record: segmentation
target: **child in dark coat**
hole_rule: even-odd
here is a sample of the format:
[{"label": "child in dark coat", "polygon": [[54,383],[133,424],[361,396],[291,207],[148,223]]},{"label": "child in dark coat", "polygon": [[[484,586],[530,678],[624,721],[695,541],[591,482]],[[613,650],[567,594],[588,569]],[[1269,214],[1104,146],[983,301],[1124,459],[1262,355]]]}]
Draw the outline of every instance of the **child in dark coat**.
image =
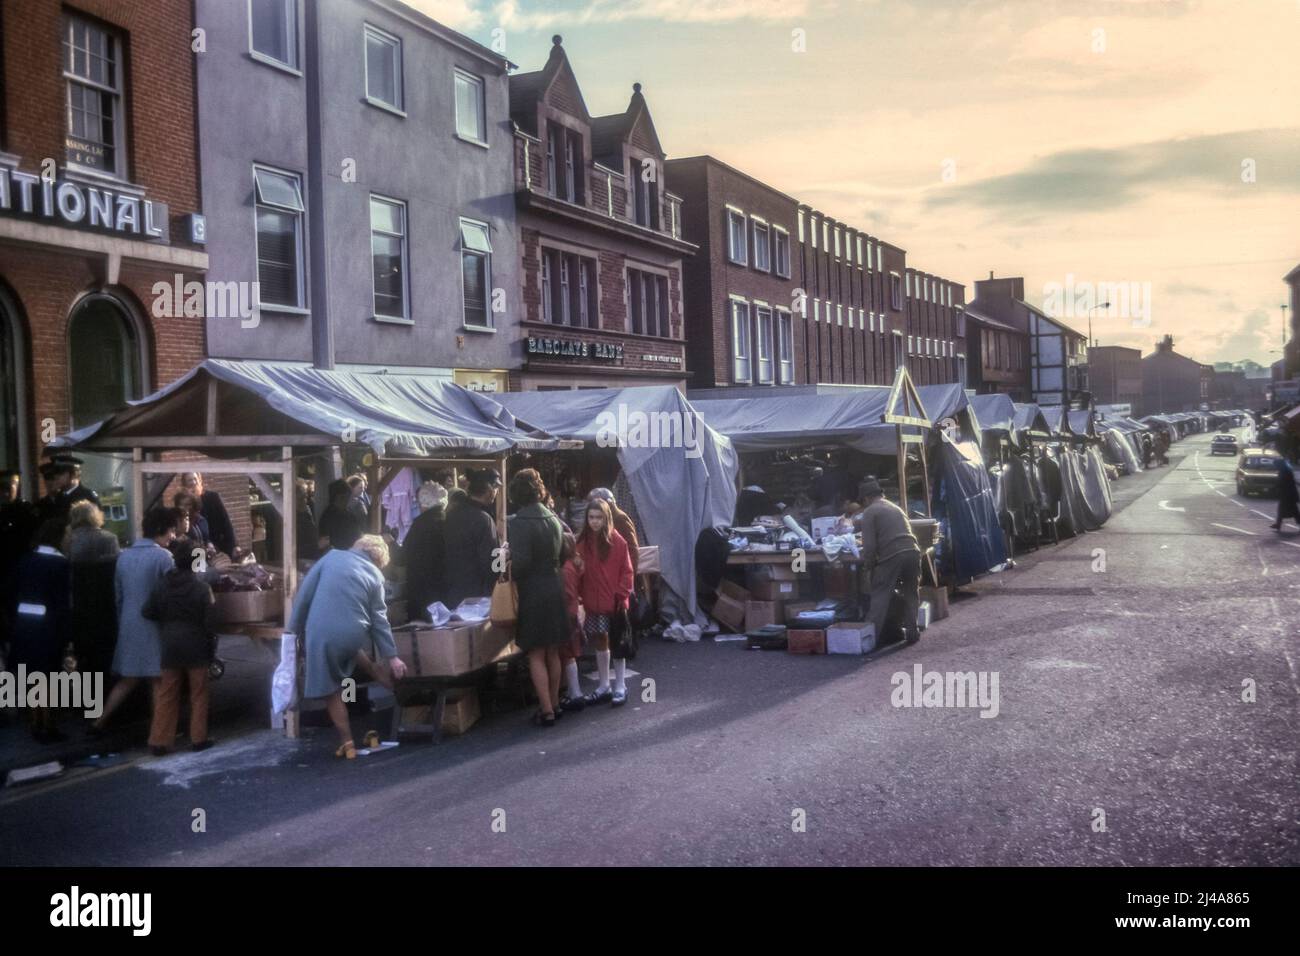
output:
[{"label": "child in dark coat", "polygon": [[194,571],[191,550],[187,541],[185,546],[174,548],[175,568],[161,579],[142,610],[144,617],[159,624],[161,651],[161,676],[149,739],[150,752],[158,756],[168,752],[175,743],[182,682],[189,680],[191,750],[205,750],[214,743],[208,736],[208,668],[213,656],[213,594],[209,585]]}]

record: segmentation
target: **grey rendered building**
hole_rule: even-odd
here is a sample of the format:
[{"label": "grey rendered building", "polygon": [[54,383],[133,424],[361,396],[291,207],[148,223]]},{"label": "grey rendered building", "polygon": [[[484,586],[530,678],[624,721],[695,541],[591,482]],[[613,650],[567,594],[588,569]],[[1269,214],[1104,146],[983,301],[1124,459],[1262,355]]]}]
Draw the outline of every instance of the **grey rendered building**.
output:
[{"label": "grey rendered building", "polygon": [[513,154],[506,58],[395,0],[196,0],[196,16],[206,50],[197,56],[202,183],[211,283],[256,283],[257,316],[236,313],[234,296],[214,314],[210,289],[206,334],[210,356],[311,362],[321,367],[354,367],[426,372],[483,390],[506,390],[506,370],[519,367]]}]

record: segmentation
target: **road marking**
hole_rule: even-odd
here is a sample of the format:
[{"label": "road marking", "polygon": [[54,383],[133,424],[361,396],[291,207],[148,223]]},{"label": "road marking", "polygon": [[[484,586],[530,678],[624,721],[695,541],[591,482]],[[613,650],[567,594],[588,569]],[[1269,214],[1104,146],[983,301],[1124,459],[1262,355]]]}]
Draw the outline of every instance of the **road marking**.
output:
[{"label": "road marking", "polygon": [[1252,536],[1255,536],[1255,532],[1237,528],[1221,524],[1215,522],[1211,522],[1211,525],[1217,527],[1233,531]]},{"label": "road marking", "polygon": [[1167,500],[1163,500],[1158,503],[1158,507],[1163,510],[1174,512],[1185,512],[1186,509],[1182,507],[1170,506],[1169,501]]},{"label": "road marking", "polygon": [[1265,513],[1261,512],[1256,509],[1251,509],[1252,513],[1264,518],[1267,519],[1273,517]]}]

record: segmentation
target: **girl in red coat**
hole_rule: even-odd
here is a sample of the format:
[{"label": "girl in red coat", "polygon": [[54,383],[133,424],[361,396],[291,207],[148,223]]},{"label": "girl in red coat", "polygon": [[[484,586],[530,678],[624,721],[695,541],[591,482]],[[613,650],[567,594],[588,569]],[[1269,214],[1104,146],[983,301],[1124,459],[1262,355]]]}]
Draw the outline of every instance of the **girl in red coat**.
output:
[{"label": "girl in red coat", "polygon": [[629,547],[625,539],[613,527],[612,515],[606,502],[597,498],[588,503],[585,523],[577,543],[582,569],[579,591],[586,617],[585,634],[595,644],[600,686],[584,698],[587,705],[610,701],[614,707],[626,703],[625,660],[621,658],[615,662],[615,683],[612,692],[610,686],[610,634],[611,618],[616,614],[626,611],[633,586],[633,571]]}]

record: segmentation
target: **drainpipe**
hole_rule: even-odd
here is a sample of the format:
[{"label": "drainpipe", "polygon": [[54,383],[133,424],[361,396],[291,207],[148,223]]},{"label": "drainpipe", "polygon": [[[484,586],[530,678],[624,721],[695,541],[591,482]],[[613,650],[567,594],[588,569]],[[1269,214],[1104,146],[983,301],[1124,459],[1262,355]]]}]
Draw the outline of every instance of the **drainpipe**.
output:
[{"label": "drainpipe", "polygon": [[322,90],[325,74],[320,65],[320,2],[308,0],[304,5],[306,107],[308,154],[307,185],[307,229],[308,233],[307,264],[311,316],[313,365],[323,369],[333,369],[335,362],[335,344],[329,302],[329,267],[324,190],[326,178],[323,171],[322,140],[323,129]]}]

